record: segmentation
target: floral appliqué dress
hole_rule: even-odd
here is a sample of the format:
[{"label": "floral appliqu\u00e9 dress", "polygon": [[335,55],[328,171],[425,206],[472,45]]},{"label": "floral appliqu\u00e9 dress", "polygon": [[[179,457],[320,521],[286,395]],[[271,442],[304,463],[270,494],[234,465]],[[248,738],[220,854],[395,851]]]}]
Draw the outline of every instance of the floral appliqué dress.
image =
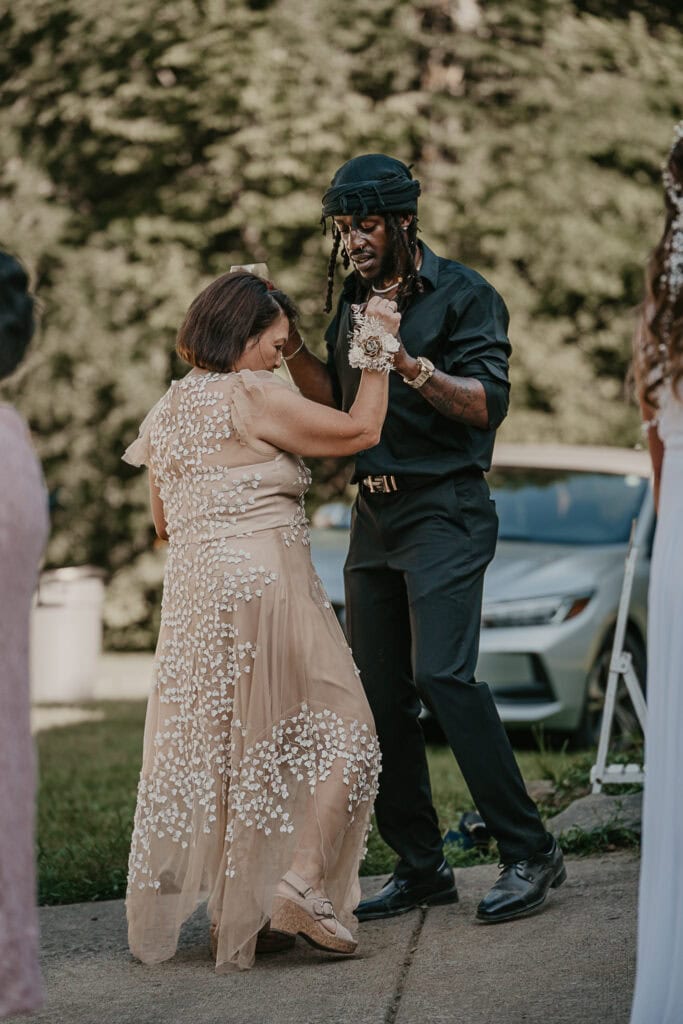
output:
[{"label": "floral appliqu\u00e9 dress", "polygon": [[138,439],[125,451],[125,461],[150,467],[162,496],[169,539],[160,629],[145,728],[143,760],[129,863],[127,906],[130,950],[144,962],[159,962],[174,955],[182,922],[207,898],[209,916],[219,928],[217,970],[253,965],[257,932],[268,923],[273,890],[298,851],[322,858],[325,888],[343,925],[354,930],[353,910],[359,898],[358,869],[364,850],[381,761],[372,716],[345,638],[311,562],[303,496],[311,480],[302,460],[253,437],[253,425],[266,406],[270,388],[290,386],[269,372],[211,373],[195,369],[173,385],[143,421]]}]

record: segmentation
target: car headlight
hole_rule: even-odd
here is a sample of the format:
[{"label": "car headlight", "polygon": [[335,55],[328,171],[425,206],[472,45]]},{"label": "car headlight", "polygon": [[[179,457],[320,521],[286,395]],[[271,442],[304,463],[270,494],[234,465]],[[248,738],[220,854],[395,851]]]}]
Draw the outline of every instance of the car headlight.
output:
[{"label": "car headlight", "polygon": [[551,625],[559,624],[580,614],[592,599],[593,592],[577,595],[559,595],[519,600],[492,602],[484,605],[482,616],[482,628],[508,628],[526,626]]}]

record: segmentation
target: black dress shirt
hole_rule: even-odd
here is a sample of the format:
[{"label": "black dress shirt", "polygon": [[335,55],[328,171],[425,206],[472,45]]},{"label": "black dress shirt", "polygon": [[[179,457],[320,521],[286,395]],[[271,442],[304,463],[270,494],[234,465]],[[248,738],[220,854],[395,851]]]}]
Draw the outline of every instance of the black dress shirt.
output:
[{"label": "black dress shirt", "polygon": [[[421,243],[423,259],[420,271],[425,290],[410,301],[401,318],[400,337],[409,355],[429,358],[437,369],[456,376],[478,379],[486,392],[489,427],[483,430],[443,416],[417,390],[407,386],[397,372],[390,373],[389,406],[379,444],[357,454],[354,480],[377,474],[444,476],[477,468],[485,471],[490,468],[495,432],[507,413],[509,398],[508,360],[511,348],[507,335],[509,317],[504,302],[492,286],[475,271],[455,261],[439,257]],[[355,399],[361,374],[348,363],[350,308],[356,286],[353,274],[346,280],[335,316],[326,332],[328,366],[336,402],[347,411]]]}]

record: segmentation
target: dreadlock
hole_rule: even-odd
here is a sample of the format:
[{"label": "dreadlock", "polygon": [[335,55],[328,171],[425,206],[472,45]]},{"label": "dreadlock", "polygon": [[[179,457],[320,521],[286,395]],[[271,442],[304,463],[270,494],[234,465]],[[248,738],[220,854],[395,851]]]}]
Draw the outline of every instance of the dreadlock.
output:
[{"label": "dreadlock", "polygon": [[332,308],[332,300],[334,285],[334,279],[336,266],[339,250],[341,243],[341,233],[333,226],[332,230],[333,238],[333,246],[328,264],[326,297],[325,301],[324,312],[329,313]]},{"label": "dreadlock", "polygon": [[386,213],[385,218],[390,250],[393,254],[394,263],[393,270],[394,275],[403,278],[399,286],[396,298],[397,307],[401,312],[415,294],[421,294],[424,289],[416,264],[418,223],[417,215],[413,215],[410,223],[405,230],[400,222],[401,213]]},{"label": "dreadlock", "polygon": [[[400,221],[401,213],[387,212],[384,216],[388,242],[388,250],[392,257],[392,274],[396,277],[403,277],[397,293],[396,300],[399,310],[403,310],[415,294],[420,294],[424,291],[416,263],[417,249],[418,220],[415,213],[405,231]],[[341,233],[333,226],[333,245],[328,265],[326,294],[324,312],[331,313],[335,273],[341,242]],[[368,299],[369,287],[359,274],[355,274],[355,304],[364,302]],[[345,270],[350,267],[350,259],[346,249],[342,247],[342,263]]]}]

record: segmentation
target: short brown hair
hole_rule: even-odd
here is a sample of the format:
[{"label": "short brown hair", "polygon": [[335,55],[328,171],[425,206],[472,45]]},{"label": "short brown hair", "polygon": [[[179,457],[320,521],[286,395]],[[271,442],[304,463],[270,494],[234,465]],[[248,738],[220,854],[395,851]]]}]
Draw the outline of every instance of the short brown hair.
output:
[{"label": "short brown hair", "polygon": [[194,299],[179,330],[176,341],[176,350],[180,357],[193,366],[216,372],[229,373],[245,350],[249,339],[258,336],[272,324],[282,312],[292,325],[299,315],[296,307],[286,294],[274,288],[270,283],[246,271],[237,271],[224,274],[211,283]]}]

